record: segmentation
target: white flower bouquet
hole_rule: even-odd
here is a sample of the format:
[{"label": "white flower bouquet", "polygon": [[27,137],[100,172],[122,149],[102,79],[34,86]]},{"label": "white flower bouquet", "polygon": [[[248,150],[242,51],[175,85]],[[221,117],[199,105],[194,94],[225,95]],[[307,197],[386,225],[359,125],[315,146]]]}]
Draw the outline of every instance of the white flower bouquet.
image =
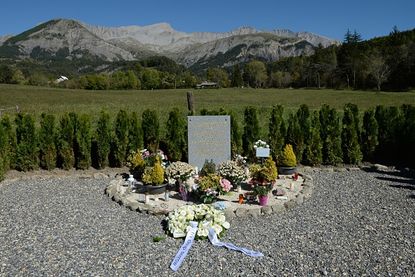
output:
[{"label": "white flower bouquet", "polygon": [[235,161],[228,161],[221,163],[218,168],[218,174],[222,177],[228,180],[235,186],[239,184],[243,181],[247,179],[247,177],[244,168],[238,165],[239,164]]},{"label": "white flower bouquet", "polygon": [[265,141],[259,140],[254,143],[254,147],[255,149],[260,148],[269,148],[269,146]]},{"label": "white flower bouquet", "polygon": [[211,227],[214,229],[216,234],[220,237],[224,232],[226,230],[230,228],[230,224],[226,220],[224,212],[215,208],[212,205],[201,204],[197,205],[185,205],[169,213],[166,219],[168,224],[168,232],[175,238],[181,238],[185,237],[190,227],[189,222],[192,221],[198,221],[198,230],[196,234],[196,239],[201,239],[206,238]]},{"label": "white flower bouquet", "polygon": [[181,181],[183,182],[187,180],[195,174],[195,168],[189,164],[184,162],[177,161],[172,163],[166,168],[166,175],[169,180]]}]

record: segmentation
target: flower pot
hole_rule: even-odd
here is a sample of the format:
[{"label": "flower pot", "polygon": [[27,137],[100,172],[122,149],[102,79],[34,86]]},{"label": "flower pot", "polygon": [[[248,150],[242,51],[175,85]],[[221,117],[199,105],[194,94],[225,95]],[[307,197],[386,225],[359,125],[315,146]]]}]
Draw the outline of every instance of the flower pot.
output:
[{"label": "flower pot", "polygon": [[153,195],[158,194],[164,193],[166,190],[167,184],[164,184],[160,185],[147,185],[146,188],[146,193],[149,194]]},{"label": "flower pot", "polygon": [[258,195],[259,202],[260,206],[266,206],[268,203],[268,195]]},{"label": "flower pot", "polygon": [[279,168],[278,166],[278,173],[281,175],[291,175],[297,172],[297,167],[284,167],[280,166]]}]

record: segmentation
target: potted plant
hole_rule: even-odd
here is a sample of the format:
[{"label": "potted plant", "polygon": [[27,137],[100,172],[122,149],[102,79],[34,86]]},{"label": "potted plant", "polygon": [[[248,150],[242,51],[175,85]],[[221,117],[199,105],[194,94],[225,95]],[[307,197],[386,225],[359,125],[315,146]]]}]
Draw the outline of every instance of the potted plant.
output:
[{"label": "potted plant", "polygon": [[297,163],[296,157],[295,155],[291,144],[286,144],[283,150],[281,158],[281,166],[279,166],[279,173],[282,175],[291,175],[297,172],[297,167],[296,169]]},{"label": "potted plant", "polygon": [[272,183],[268,183],[270,184],[262,185],[258,185],[254,187],[253,191],[256,196],[258,196],[258,198],[260,206],[266,206],[268,203],[268,199],[269,199],[268,195],[270,191],[271,191],[273,187]]},{"label": "potted plant", "polygon": [[166,175],[168,179],[170,184],[176,184],[183,200],[187,201],[189,194],[192,190],[192,183],[190,179],[194,176],[196,172],[194,167],[189,164],[184,162],[177,161],[170,164],[166,169]]},{"label": "potted plant", "polygon": [[145,162],[142,156],[142,154],[139,150],[137,151],[132,151],[128,157],[127,160],[127,166],[129,167],[130,173],[131,174],[132,174],[135,179],[139,180],[144,172],[145,166]]},{"label": "potted plant", "polygon": [[218,174],[222,177],[230,181],[234,188],[238,188],[238,192],[240,192],[240,186],[241,182],[247,179],[247,176],[243,167],[239,166],[237,162],[235,161],[225,161],[227,162],[222,162],[218,167]]},{"label": "potted plant", "polygon": [[146,194],[159,194],[165,192],[167,184],[164,184],[164,170],[162,166],[161,167],[161,162],[159,157],[156,157],[153,167],[147,167],[144,172],[142,178],[143,183],[146,185]]},{"label": "potted plant", "polygon": [[277,168],[274,162],[271,157],[268,157],[263,164],[253,164],[250,168],[251,182],[253,186],[253,191],[256,196],[258,196],[259,202],[261,206],[267,205],[268,201],[268,194],[272,189],[278,175]]}]

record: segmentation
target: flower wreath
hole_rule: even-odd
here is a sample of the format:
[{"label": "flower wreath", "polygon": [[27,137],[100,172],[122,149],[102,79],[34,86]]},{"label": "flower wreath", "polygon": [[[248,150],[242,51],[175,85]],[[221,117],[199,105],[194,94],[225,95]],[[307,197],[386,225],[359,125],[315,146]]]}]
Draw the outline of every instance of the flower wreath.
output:
[{"label": "flower wreath", "polygon": [[166,219],[168,224],[168,232],[175,238],[180,238],[185,237],[190,227],[189,222],[192,221],[198,221],[198,229],[196,235],[196,239],[203,239],[207,237],[210,229],[212,227],[217,235],[221,237],[225,231],[230,228],[230,223],[226,221],[226,219],[223,211],[220,210],[211,205],[203,204],[197,205],[186,205],[179,208],[169,213]]}]

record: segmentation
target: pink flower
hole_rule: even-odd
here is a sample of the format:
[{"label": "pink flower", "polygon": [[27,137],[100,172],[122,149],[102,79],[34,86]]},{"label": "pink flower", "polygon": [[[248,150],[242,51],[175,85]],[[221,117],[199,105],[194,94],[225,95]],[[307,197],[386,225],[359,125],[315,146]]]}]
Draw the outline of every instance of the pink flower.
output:
[{"label": "pink flower", "polygon": [[232,188],[232,184],[226,179],[223,178],[220,180],[220,184],[224,192],[229,192]]}]

